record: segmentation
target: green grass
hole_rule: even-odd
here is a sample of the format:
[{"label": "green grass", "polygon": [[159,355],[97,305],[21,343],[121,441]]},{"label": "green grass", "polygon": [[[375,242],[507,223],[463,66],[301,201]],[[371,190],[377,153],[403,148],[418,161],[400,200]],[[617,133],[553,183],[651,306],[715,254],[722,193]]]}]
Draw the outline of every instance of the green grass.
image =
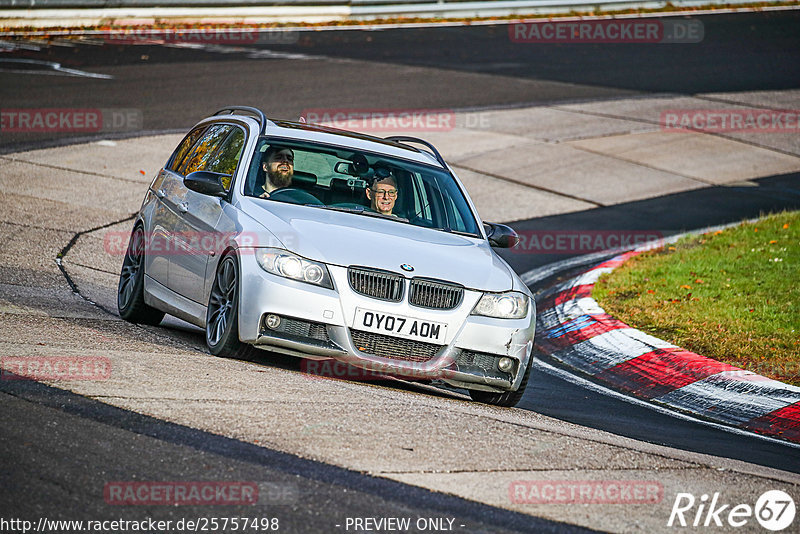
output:
[{"label": "green grass", "polygon": [[722,231],[684,238],[674,245],[644,253],[633,258],[611,273],[603,276],[595,286],[593,296],[608,313],[639,329],[691,351],[785,382],[800,385],[800,212],[786,212],[766,217],[753,224],[747,223]]}]

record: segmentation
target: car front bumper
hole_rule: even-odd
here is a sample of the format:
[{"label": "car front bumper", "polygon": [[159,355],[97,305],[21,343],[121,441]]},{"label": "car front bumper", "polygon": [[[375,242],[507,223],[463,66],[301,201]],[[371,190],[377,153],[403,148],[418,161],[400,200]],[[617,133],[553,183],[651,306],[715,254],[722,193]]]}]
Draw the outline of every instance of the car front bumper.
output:
[{"label": "car front bumper", "polygon": [[[348,284],[346,267],[328,266],[336,289],[332,290],[284,278],[265,272],[252,254],[240,254],[242,280],[239,310],[239,335],[241,340],[261,348],[312,359],[331,358],[367,371],[364,376],[390,375],[419,380],[442,380],[454,386],[489,391],[513,391],[519,388],[525,370],[530,363],[535,325],[535,305],[531,299],[527,317],[515,320],[469,315],[482,293],[467,290],[459,307],[453,310],[431,310],[411,306],[406,302],[387,302],[364,296],[353,291]],[[445,324],[446,336],[436,344],[354,329],[358,307]],[[513,360],[512,368],[507,372],[500,371],[497,364],[503,356]],[[282,318],[277,328],[267,327],[265,319],[270,313]]]}]

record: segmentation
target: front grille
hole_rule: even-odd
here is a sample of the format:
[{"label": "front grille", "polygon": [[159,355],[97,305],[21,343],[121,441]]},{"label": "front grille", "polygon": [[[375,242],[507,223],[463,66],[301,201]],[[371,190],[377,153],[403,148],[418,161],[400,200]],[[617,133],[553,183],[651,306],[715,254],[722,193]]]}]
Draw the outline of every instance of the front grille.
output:
[{"label": "front grille", "polygon": [[288,337],[302,339],[312,339],[324,342],[329,344],[330,341],[325,324],[297,319],[284,317],[282,315],[281,322],[276,329],[269,329],[264,322],[263,332],[268,335],[273,335],[277,334],[281,337]]},{"label": "front grille", "polygon": [[394,273],[358,267],[348,267],[348,279],[350,287],[356,292],[363,295],[378,299],[396,302],[401,301],[403,294],[403,277]]},{"label": "front grille", "polygon": [[410,288],[409,303],[415,306],[434,309],[453,309],[459,306],[463,297],[464,287],[448,283],[437,281],[416,278],[411,280]]},{"label": "front grille", "polygon": [[496,370],[496,365],[497,357],[490,354],[466,351],[462,351],[456,358],[456,364],[460,367],[464,367],[468,366],[477,367],[487,372],[491,372]]},{"label": "front grille", "polygon": [[350,332],[355,346],[359,351],[376,356],[391,359],[415,362],[425,362],[433,358],[443,346],[439,345],[389,336],[351,329]]},{"label": "front grille", "polygon": [[288,318],[284,318],[281,323],[282,329],[279,327],[284,333],[300,337],[306,337],[316,339],[322,341],[330,341],[326,326],[321,323],[300,320]]},{"label": "front grille", "polygon": [[459,371],[475,374],[475,372],[482,373],[488,376],[503,379],[511,379],[511,374],[498,370],[497,363],[499,357],[491,354],[463,350],[456,358],[455,362]]}]

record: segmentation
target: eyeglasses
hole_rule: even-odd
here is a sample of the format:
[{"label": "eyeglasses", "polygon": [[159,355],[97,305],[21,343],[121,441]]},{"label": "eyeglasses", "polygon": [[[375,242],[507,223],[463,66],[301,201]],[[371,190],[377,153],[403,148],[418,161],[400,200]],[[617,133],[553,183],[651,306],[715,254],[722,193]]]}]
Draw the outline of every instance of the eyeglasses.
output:
[{"label": "eyeglasses", "polygon": [[390,198],[394,198],[397,196],[398,190],[396,189],[392,189],[388,190],[384,189],[372,189],[372,190],[376,195],[377,196],[382,196]]}]

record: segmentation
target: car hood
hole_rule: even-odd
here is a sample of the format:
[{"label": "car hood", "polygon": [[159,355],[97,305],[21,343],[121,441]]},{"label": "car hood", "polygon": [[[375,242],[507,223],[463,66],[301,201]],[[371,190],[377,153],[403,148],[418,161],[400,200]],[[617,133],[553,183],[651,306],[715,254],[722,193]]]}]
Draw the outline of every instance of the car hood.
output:
[{"label": "car hood", "polygon": [[245,199],[242,206],[246,213],[254,218],[282,242],[286,248],[306,258],[340,266],[360,265],[402,273],[401,264],[411,265],[414,270],[404,274],[409,277],[428,277],[460,283],[468,288],[489,291],[504,291],[513,288],[514,275],[506,263],[495,254],[485,240],[415,226],[381,218],[265,200]]}]

